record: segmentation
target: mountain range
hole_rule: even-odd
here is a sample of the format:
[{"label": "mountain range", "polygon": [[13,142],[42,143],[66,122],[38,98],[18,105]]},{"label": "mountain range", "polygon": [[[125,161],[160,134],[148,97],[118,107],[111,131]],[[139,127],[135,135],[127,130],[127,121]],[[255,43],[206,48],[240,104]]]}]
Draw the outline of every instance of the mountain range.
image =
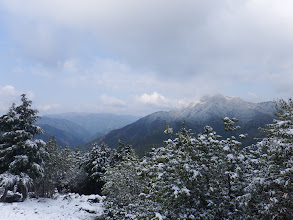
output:
[{"label": "mountain range", "polygon": [[103,136],[112,130],[122,127],[135,121],[139,118],[138,116],[124,115],[119,115],[99,113],[61,113],[63,114],[46,115],[42,116],[35,124],[39,126],[44,130],[44,133],[36,137],[40,138],[46,141],[53,135],[56,139],[58,144],[62,146],[68,146],[72,147],[83,146],[88,142],[97,138]]},{"label": "mountain range", "polygon": [[117,146],[119,139],[132,145],[139,155],[143,155],[151,150],[151,148],[163,145],[163,141],[167,139],[164,133],[166,121],[176,134],[182,127],[184,121],[187,129],[191,129],[195,133],[200,133],[205,125],[211,125],[217,133],[225,138],[228,134],[224,130],[221,118],[226,117],[234,117],[240,120],[238,124],[242,129],[234,134],[247,133],[248,137],[242,142],[246,145],[254,143],[254,137],[262,137],[263,134],[259,131],[259,127],[263,127],[267,124],[271,123],[274,117],[275,107],[275,103],[271,101],[267,102],[256,103],[248,102],[236,97],[229,97],[221,95],[215,96],[207,96],[196,102],[191,103],[187,106],[182,108],[169,111],[159,111],[141,118],[137,116],[91,113],[66,113],[43,116],[35,123],[44,129],[45,133],[37,137],[46,141],[52,136],[56,137],[57,143],[61,146],[69,146],[73,148],[78,146],[82,147],[84,146],[89,147],[94,143],[100,143],[104,142],[114,149]]},{"label": "mountain range", "polygon": [[254,138],[263,136],[262,135],[258,127],[263,127],[267,124],[271,123],[274,117],[275,107],[275,103],[271,101],[258,103],[247,102],[237,97],[229,97],[221,95],[203,97],[200,101],[192,103],[183,108],[177,109],[170,111],[162,111],[151,114],[136,121],[122,128],[117,129],[110,132],[106,135],[98,138],[93,141],[99,143],[104,142],[111,147],[116,147],[119,139],[127,143],[131,143],[140,156],[148,152],[149,152],[152,147],[163,145],[163,141],[167,138],[164,134],[166,121],[172,129],[176,132],[182,128],[183,121],[185,121],[186,127],[196,133],[200,133],[205,125],[211,125],[217,133],[224,137],[228,135],[224,130],[221,118],[226,117],[234,117],[239,119],[238,125],[242,128],[238,133],[247,133],[248,136],[244,142],[246,145],[254,142]]}]

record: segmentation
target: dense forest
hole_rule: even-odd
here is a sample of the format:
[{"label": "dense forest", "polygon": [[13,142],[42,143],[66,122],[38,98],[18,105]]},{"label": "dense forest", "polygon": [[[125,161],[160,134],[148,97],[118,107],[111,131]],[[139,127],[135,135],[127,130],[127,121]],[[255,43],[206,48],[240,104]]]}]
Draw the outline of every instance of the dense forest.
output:
[{"label": "dense forest", "polygon": [[214,131],[212,127],[206,125],[200,133],[195,134],[187,128],[184,122],[180,131],[174,134],[172,129],[167,123],[165,133],[166,137],[165,146],[153,148],[149,155],[141,158],[137,156],[131,145],[119,141],[115,150],[104,144],[94,144],[89,150],[82,150],[59,147],[53,136],[48,142],[33,138],[43,131],[34,124],[38,118],[38,111],[31,108],[32,103],[23,93],[19,107],[13,104],[7,113],[0,117],[0,202],[23,201],[31,196],[52,198],[55,192],[64,193],[73,192],[81,194],[99,194],[104,196],[104,219],[293,219],[293,100],[278,100],[276,108],[276,120],[261,129],[266,135],[255,144],[243,148],[241,142],[246,139],[246,134],[234,135],[241,129],[237,124],[238,119],[225,117],[222,119],[228,138],[223,138]]}]

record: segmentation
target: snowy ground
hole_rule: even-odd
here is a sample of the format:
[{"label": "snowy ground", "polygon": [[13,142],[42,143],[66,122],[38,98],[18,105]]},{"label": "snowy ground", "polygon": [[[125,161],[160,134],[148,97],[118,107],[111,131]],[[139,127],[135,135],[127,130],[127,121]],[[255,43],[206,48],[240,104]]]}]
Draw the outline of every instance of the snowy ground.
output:
[{"label": "snowy ground", "polygon": [[[3,220],[36,220],[40,219],[45,220],[69,220],[93,220],[99,216],[101,216],[103,212],[102,203],[102,197],[97,195],[83,196],[85,195],[80,196],[77,194],[68,194],[66,195],[60,195],[55,199],[47,199],[43,198],[35,199],[28,199],[24,202],[10,203],[0,203],[0,219]],[[94,199],[98,202],[93,202]]]}]

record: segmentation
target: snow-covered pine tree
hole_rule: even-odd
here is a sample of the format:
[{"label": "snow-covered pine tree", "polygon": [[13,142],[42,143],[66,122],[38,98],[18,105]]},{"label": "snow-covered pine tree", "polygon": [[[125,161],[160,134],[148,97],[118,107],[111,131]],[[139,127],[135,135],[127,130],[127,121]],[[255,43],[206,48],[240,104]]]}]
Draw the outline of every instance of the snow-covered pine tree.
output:
[{"label": "snow-covered pine tree", "polygon": [[71,192],[75,192],[81,194],[91,194],[96,193],[90,188],[89,187],[87,180],[87,176],[86,172],[84,168],[84,164],[86,163],[89,158],[89,156],[88,152],[85,152],[77,148],[78,149],[72,150],[71,149],[67,159],[69,163],[69,168],[66,173],[66,177],[68,184],[68,188]]},{"label": "snow-covered pine tree", "polygon": [[76,174],[75,169],[75,167],[79,167],[79,164],[76,164],[73,160],[72,161],[74,152],[67,146],[68,147],[61,148],[59,152],[58,159],[58,167],[57,172],[58,170],[57,177],[58,177],[57,182],[57,188],[59,192],[64,191],[62,192],[69,191],[69,185],[72,184],[72,180]]},{"label": "snow-covered pine tree", "polygon": [[219,204],[223,201],[220,195],[221,189],[222,176],[223,164],[223,160],[221,157],[222,150],[222,146],[220,140],[221,136],[217,135],[213,128],[209,126],[205,126],[202,133],[197,135],[197,143],[194,148],[194,154],[193,158],[196,160],[196,165],[199,172],[202,178],[198,178],[198,186],[200,189],[201,194],[200,198],[200,204],[198,210],[199,216],[204,219],[213,219],[215,215],[221,218],[222,212]]},{"label": "snow-covered pine tree", "polygon": [[[194,148],[198,142],[193,136],[191,132],[185,128],[185,124],[183,124],[183,128],[176,135],[176,139],[168,139],[165,143],[166,146],[154,149],[149,160],[143,161],[144,169],[141,169],[149,182],[148,188],[148,192],[145,196],[144,212],[148,213],[149,219],[157,219],[159,216],[168,219],[191,219],[199,215],[199,207],[201,203],[201,192],[200,185],[198,184],[202,176],[198,169],[197,163],[197,159],[194,153]],[[172,130],[167,126],[165,134],[169,135],[172,134]]]},{"label": "snow-covered pine tree", "polygon": [[45,148],[48,154],[44,161],[44,175],[40,178],[38,180],[37,187],[38,195],[42,197],[45,197],[52,198],[53,195],[58,185],[60,162],[61,161],[60,154],[61,148],[57,145],[57,141],[54,137],[50,137],[50,138],[46,144]]},{"label": "snow-covered pine tree", "polygon": [[119,164],[120,162],[125,161],[131,160],[134,159],[136,160],[137,156],[131,144],[127,144],[125,143],[121,140],[119,140],[118,143],[118,145],[116,149],[114,149],[113,154],[111,157],[111,162],[110,160],[111,165],[115,165],[117,163]]},{"label": "snow-covered pine tree", "polygon": [[88,187],[86,187],[91,189],[91,193],[100,194],[101,194],[101,190],[105,182],[101,179],[106,171],[106,166],[107,168],[110,164],[111,156],[112,152],[111,149],[105,144],[103,143],[99,145],[98,144],[94,144],[92,149],[91,150],[88,155],[88,160],[85,162],[84,167],[87,177],[87,183]]},{"label": "snow-covered pine tree", "polygon": [[[219,156],[221,163],[222,175],[220,185],[220,192],[219,194],[222,201],[219,201],[219,207],[222,211],[223,218],[232,219],[241,219],[244,215],[241,204],[239,206],[239,200],[242,196],[244,192],[244,188],[246,187],[246,183],[245,179],[247,170],[247,166],[245,164],[246,152],[241,147],[242,143],[233,135],[233,132],[240,129],[240,126],[235,125],[238,120],[239,119],[226,117],[222,119],[226,131],[230,132],[230,136],[226,139],[221,141],[221,151]],[[240,133],[239,139],[245,138],[247,136]]]},{"label": "snow-covered pine tree", "polygon": [[282,99],[277,102],[277,110],[276,114],[277,118],[273,123],[266,126],[263,130],[268,135],[262,141],[258,142],[251,153],[253,157],[250,161],[252,169],[253,177],[247,189],[248,193],[248,205],[254,218],[273,219],[293,219],[293,137],[293,100],[284,101]]},{"label": "snow-covered pine tree", "polygon": [[58,145],[56,139],[52,136],[47,143],[45,148],[48,154],[44,161],[44,175],[38,179],[37,185],[38,195],[45,197],[53,197],[56,188],[59,192],[64,191],[69,191],[80,192],[83,187],[85,177],[85,173],[81,167],[82,162],[84,157],[84,154],[78,150],[73,151],[68,147],[63,148]]},{"label": "snow-covered pine tree", "polygon": [[42,140],[34,140],[33,138],[36,134],[40,134],[43,130],[41,128],[33,124],[38,118],[37,113],[38,111],[31,108],[32,102],[27,99],[24,93],[21,97],[22,104],[18,106],[12,105],[7,114],[0,117],[0,129],[1,133],[0,140],[0,186],[5,187],[5,192],[0,200],[5,201],[8,190],[17,187],[22,192],[22,200],[26,200],[28,193],[28,189],[34,182],[37,178],[43,175],[43,163],[44,165],[43,157],[46,153],[44,148],[45,144]]},{"label": "snow-covered pine tree", "polygon": [[144,179],[139,175],[139,160],[133,149],[131,145],[124,143],[120,140],[118,146],[114,154],[114,162],[109,165],[106,169],[103,179],[105,182],[102,192],[106,197],[104,201],[105,209],[106,219],[137,219],[136,213],[139,208],[139,195],[145,191],[146,184]]}]

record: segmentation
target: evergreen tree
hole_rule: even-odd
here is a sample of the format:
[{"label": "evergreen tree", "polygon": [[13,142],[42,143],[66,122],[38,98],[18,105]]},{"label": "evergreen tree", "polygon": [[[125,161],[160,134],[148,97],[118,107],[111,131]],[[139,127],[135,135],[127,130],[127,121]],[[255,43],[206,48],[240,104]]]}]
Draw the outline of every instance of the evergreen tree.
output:
[{"label": "evergreen tree", "polygon": [[38,191],[38,195],[45,197],[52,198],[56,188],[58,187],[58,183],[60,170],[61,161],[60,154],[61,149],[57,144],[57,140],[53,137],[52,136],[46,144],[45,148],[48,154],[44,161],[44,173],[42,177],[38,179],[37,189]]},{"label": "evergreen tree", "polygon": [[111,149],[105,144],[103,143],[100,145],[95,144],[89,153],[87,162],[84,164],[84,168],[86,172],[87,178],[87,188],[90,188],[91,193],[100,194],[101,194],[101,190],[104,184],[103,177],[107,167],[110,165],[111,155]]},{"label": "evergreen tree", "polygon": [[232,134],[241,127],[236,126],[237,118],[222,118],[226,131],[231,133],[228,138],[222,140],[210,126],[205,126],[202,134],[196,136],[186,129],[184,123],[182,129],[172,140],[173,130],[167,125],[164,133],[172,138],[165,141],[165,147],[156,148],[150,153],[151,157],[146,157],[141,160],[133,157],[133,152],[129,145],[121,143],[113,155],[114,161],[111,166],[107,168],[104,179],[106,183],[102,191],[107,195],[105,202],[107,219],[292,219],[293,213],[293,186],[292,182],[293,176],[293,102],[290,98],[288,102],[280,100],[277,113],[278,119],[264,129],[267,134],[266,138],[254,145],[242,149],[240,139],[247,137],[242,134],[237,138]]},{"label": "evergreen tree", "polygon": [[[144,212],[140,213],[140,215],[146,212],[150,219],[152,218],[156,219],[159,216],[169,219],[191,219],[198,215],[201,202],[201,196],[202,194],[198,183],[202,177],[197,165],[194,151],[197,141],[187,129],[186,129],[184,124],[182,130],[175,135],[177,136],[174,140],[168,139],[165,143],[165,147],[161,147],[153,150],[150,160],[145,158],[143,162],[142,176],[147,176],[146,180],[149,182],[147,195],[143,196],[145,197]],[[172,135],[172,130],[167,126],[164,134]]]},{"label": "evergreen tree", "polygon": [[106,197],[104,201],[105,207],[105,214],[107,215],[106,219],[133,219],[137,218],[138,209],[142,207],[139,203],[139,200],[141,193],[145,192],[146,185],[144,180],[139,174],[139,160],[137,156],[131,146],[120,141],[117,148],[114,153],[114,159],[110,166],[107,166],[103,179],[105,182],[102,192]]},{"label": "evergreen tree", "polygon": [[[183,126],[182,130],[177,134],[175,139],[166,141],[166,147],[155,149],[150,160],[148,171],[151,183],[150,193],[152,200],[156,202],[156,212],[169,219],[190,219],[194,218],[207,219],[241,219],[242,211],[238,205],[238,200],[245,186],[243,182],[243,174],[245,171],[243,165],[244,157],[240,148],[240,144],[233,135],[225,140],[220,140],[221,137],[209,126],[205,126],[202,134],[195,136]],[[227,131],[233,131],[240,128],[234,125],[238,119],[233,119],[225,118]],[[165,134],[172,130],[167,127]]]},{"label": "evergreen tree", "polygon": [[[222,201],[219,204],[222,211],[223,216],[228,219],[240,219],[244,217],[244,212],[242,207],[239,202],[243,194],[244,189],[246,185],[245,179],[247,170],[247,167],[245,163],[246,158],[246,154],[245,150],[241,149],[241,143],[233,134],[233,132],[240,129],[240,126],[235,125],[238,120],[239,119],[226,117],[222,119],[226,131],[230,132],[230,136],[226,139],[221,141],[221,151],[219,155],[221,163],[222,174],[220,188],[221,193],[220,193]],[[240,134],[238,139],[242,139],[246,137],[246,135]]]},{"label": "evergreen tree", "polygon": [[111,165],[115,165],[117,163],[119,164],[120,162],[125,161],[131,160],[135,158],[137,158],[137,156],[134,150],[130,144],[127,144],[125,143],[121,140],[119,140],[118,143],[118,145],[116,149],[115,148],[111,157],[111,162],[110,160]]},{"label": "evergreen tree", "polygon": [[73,184],[72,181],[76,174],[76,168],[79,167],[79,164],[75,163],[74,158],[74,152],[68,146],[61,149],[59,153],[59,160],[58,171],[57,178],[58,176],[57,183],[57,188],[59,192],[64,192],[69,191],[69,188],[70,184]]},{"label": "evergreen tree", "polygon": [[221,196],[221,185],[223,177],[223,168],[222,147],[220,140],[221,136],[217,135],[213,128],[209,126],[205,126],[202,134],[197,134],[197,143],[195,147],[193,152],[194,156],[193,158],[196,162],[197,169],[201,175],[202,178],[198,179],[198,183],[199,191],[201,192],[200,199],[201,202],[199,208],[199,216],[204,219],[214,219],[214,216],[223,217],[223,209],[220,204],[223,202],[223,198]]},{"label": "evergreen tree", "polygon": [[278,117],[273,123],[268,125],[263,130],[268,136],[256,144],[255,149],[251,152],[253,156],[250,161],[252,165],[253,178],[251,178],[251,182],[247,188],[248,200],[247,204],[251,207],[252,214],[258,218],[275,219],[292,219],[293,215],[293,135],[293,100],[289,99],[287,102],[283,100],[278,101],[276,116]]},{"label": "evergreen tree", "polygon": [[22,104],[18,106],[12,105],[7,114],[0,117],[0,129],[1,133],[0,140],[0,186],[5,187],[5,192],[0,200],[5,201],[8,190],[16,186],[22,192],[22,201],[27,198],[28,189],[34,182],[37,178],[43,175],[43,163],[44,165],[43,157],[46,153],[44,148],[45,144],[42,140],[34,140],[33,138],[36,134],[40,134],[43,130],[39,127],[32,124],[38,119],[37,110],[31,109],[32,102],[28,100],[24,93],[21,97]]},{"label": "evergreen tree", "polygon": [[[238,201],[245,185],[242,181],[244,172],[242,151],[239,149],[240,143],[233,136],[225,140],[220,140],[221,137],[209,126],[205,126],[203,133],[196,136],[186,129],[184,123],[181,131],[177,133],[175,138],[165,141],[165,147],[156,148],[150,153],[151,157],[146,157],[141,161],[137,161],[132,159],[124,160],[113,168],[107,169],[105,181],[104,192],[107,196],[106,201],[106,211],[109,219],[156,219],[160,218],[167,219],[241,219],[243,213]],[[166,129],[164,133],[172,138],[173,134],[173,130],[167,125]],[[234,129],[235,119],[230,127],[229,131]]]},{"label": "evergreen tree", "polygon": [[92,190],[93,186],[88,181],[88,177],[86,172],[84,168],[85,163],[87,162],[89,158],[89,154],[86,152],[82,151],[76,148],[73,152],[71,149],[67,159],[68,161],[69,168],[66,173],[65,177],[66,181],[66,185],[69,191],[74,192],[81,194],[94,194],[98,192]]},{"label": "evergreen tree", "polygon": [[88,155],[81,151],[77,149],[73,150],[68,147],[63,148],[58,146],[55,139],[51,139],[47,144],[48,146],[49,156],[45,162],[45,174],[41,181],[45,182],[45,186],[49,188],[49,196],[52,196],[56,188],[60,192],[61,192],[92,193],[91,191],[86,189],[86,174],[83,166],[85,162],[88,158]]}]

